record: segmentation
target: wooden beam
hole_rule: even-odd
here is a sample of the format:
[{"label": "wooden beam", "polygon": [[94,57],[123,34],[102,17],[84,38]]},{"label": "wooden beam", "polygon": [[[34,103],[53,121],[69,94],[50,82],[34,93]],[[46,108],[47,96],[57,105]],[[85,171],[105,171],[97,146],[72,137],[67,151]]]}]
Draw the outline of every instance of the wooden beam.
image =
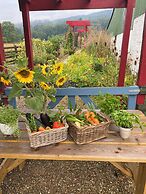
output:
[{"label": "wooden beam", "polygon": [[[3,71],[3,67],[2,67],[4,64],[5,59],[4,46],[3,38],[2,31],[2,27],[0,23],[0,72]],[[2,85],[3,86],[0,85],[0,90],[0,94],[4,92],[4,86]],[[0,83],[1,84],[3,83]]]},{"label": "wooden beam", "polygon": [[30,24],[29,9],[29,3],[25,2],[23,5],[22,12],[23,23],[24,31],[25,43],[26,51],[26,55],[28,59],[28,68],[33,69],[33,56],[32,41],[31,28]]},{"label": "wooden beam", "polygon": [[135,194],[146,194],[146,164],[145,163],[141,163],[140,165],[139,163],[139,168],[137,180],[136,185],[136,190]]},{"label": "wooden beam", "polygon": [[[143,32],[143,38],[142,45],[141,54],[139,67],[138,78],[137,82],[138,86],[146,86],[146,11],[145,13],[144,25]],[[137,104],[144,104],[145,96],[146,95],[139,95],[137,99]]]},{"label": "wooden beam", "polygon": [[129,41],[131,26],[132,19],[133,13],[133,5],[135,4],[135,0],[128,0],[128,3],[126,13],[124,29],[122,45],[121,52],[121,57],[119,73],[118,86],[124,86],[125,75],[126,71],[127,58],[128,52]]},{"label": "wooden beam", "polygon": [[133,176],[132,171],[123,164],[125,163],[122,163],[118,162],[120,163],[114,162],[109,162],[118,169],[125,175],[132,178]]},{"label": "wooden beam", "polygon": [[[2,27],[0,23],[0,65],[3,66],[4,64],[5,58],[4,49],[4,45],[2,31]],[[2,70],[1,68],[0,71]]]},{"label": "wooden beam", "polygon": [[86,27],[91,25],[90,20],[80,20],[72,21],[68,20],[67,22],[66,20],[66,24],[70,25],[71,27],[76,26],[82,26]]},{"label": "wooden beam", "polygon": [[[75,1],[69,0],[64,0],[60,1],[52,0],[47,1],[45,0],[31,0],[29,4],[29,9],[30,11],[53,10],[65,10],[82,9],[97,9],[114,8],[126,8],[127,6],[127,0],[103,0],[105,1],[97,0],[73,0]],[[26,2],[27,0],[19,0],[20,10],[24,9],[23,8],[23,3],[24,1]]]},{"label": "wooden beam", "polygon": [[6,159],[8,158],[4,159],[0,166],[0,183],[2,183],[6,175],[11,171],[17,167],[25,161],[26,160],[20,159]]}]

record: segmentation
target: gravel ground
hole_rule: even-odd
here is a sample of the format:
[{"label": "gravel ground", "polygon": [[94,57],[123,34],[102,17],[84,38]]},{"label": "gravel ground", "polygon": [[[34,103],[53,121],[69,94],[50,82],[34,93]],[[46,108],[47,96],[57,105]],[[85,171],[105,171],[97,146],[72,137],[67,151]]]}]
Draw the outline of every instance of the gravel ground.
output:
[{"label": "gravel ground", "polygon": [[121,172],[114,167],[109,163],[101,162],[91,162],[69,161],[34,161],[31,160],[27,162],[22,171],[16,169],[9,173],[6,177],[3,184],[2,183],[2,188],[3,194],[134,194],[134,185],[133,180],[121,174]]}]

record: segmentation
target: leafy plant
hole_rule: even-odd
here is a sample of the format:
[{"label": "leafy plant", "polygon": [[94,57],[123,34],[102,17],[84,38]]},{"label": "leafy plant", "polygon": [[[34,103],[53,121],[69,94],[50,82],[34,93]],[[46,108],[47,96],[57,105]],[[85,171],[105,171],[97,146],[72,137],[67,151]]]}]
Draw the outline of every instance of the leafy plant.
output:
[{"label": "leafy plant", "polygon": [[125,101],[124,103],[123,100],[120,96],[116,96],[109,94],[102,95],[102,94],[93,98],[94,103],[100,108],[101,112],[102,112],[108,115],[111,115],[111,113],[117,110],[124,109],[126,109]]},{"label": "leafy plant", "polygon": [[6,85],[12,84],[12,87],[9,95],[9,99],[13,99],[12,98],[21,96],[23,92],[23,94],[25,98],[25,103],[28,108],[32,109],[35,113],[46,112],[48,107],[48,101],[50,100],[54,102],[55,100],[54,93],[55,95],[56,89],[55,91],[55,86],[59,87],[63,85],[66,81],[66,77],[61,75],[61,74],[63,70],[63,63],[56,63],[52,65],[39,65],[35,66],[33,70],[28,69],[27,64],[27,60],[24,60],[24,63],[20,65],[16,65],[14,69],[8,68],[7,70],[8,72],[7,77],[4,77],[5,74],[1,75],[0,80],[4,85],[8,84]]},{"label": "leafy plant", "polygon": [[119,111],[112,112],[111,117],[117,126],[125,128],[133,128],[134,124],[138,124],[142,131],[142,124],[141,124],[139,116],[133,113],[128,112],[123,110],[117,110]]},{"label": "leafy plant", "polygon": [[16,121],[17,122],[20,115],[20,113],[18,109],[15,109],[11,106],[4,106],[4,105],[0,107],[0,123],[3,124],[7,124],[11,126],[12,126],[16,125]]}]

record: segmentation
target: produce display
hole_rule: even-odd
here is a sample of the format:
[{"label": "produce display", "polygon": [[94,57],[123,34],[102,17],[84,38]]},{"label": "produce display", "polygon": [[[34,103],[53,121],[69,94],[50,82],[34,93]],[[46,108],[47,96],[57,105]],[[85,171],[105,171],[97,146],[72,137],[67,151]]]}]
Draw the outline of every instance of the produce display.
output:
[{"label": "produce display", "polygon": [[80,109],[77,110],[77,111],[72,114],[65,115],[67,116],[65,117],[68,122],[73,122],[77,127],[82,128],[82,127],[94,125],[94,126],[98,125],[103,122],[104,122],[104,121],[103,117],[99,114],[97,114],[97,112],[93,110],[91,111],[89,110],[83,111]]},{"label": "produce display", "polygon": [[51,115],[47,115],[49,114],[45,113],[46,114],[42,113],[40,114],[40,118],[38,118],[32,114],[30,113],[26,113],[26,118],[28,122],[30,129],[32,133],[34,132],[38,132],[48,130],[56,129],[60,128],[65,127],[65,124],[64,124],[62,115],[58,113],[55,113]]}]

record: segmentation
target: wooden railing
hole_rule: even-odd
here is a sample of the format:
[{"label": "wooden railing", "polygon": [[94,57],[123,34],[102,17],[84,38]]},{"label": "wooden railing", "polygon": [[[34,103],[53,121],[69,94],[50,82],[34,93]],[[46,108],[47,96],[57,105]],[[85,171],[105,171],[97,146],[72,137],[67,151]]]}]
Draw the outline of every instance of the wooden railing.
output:
[{"label": "wooden railing", "polygon": [[[72,106],[74,107],[76,102],[75,101],[75,97],[78,96],[80,97],[85,104],[94,104],[90,97],[93,96],[97,96],[101,94],[105,94],[120,95],[127,95],[128,97],[128,109],[130,110],[134,110],[136,107],[136,103],[137,95],[139,94],[140,90],[138,86],[130,86],[128,87],[95,87],[89,88],[91,87],[79,88],[57,88],[56,97],[56,102],[52,102],[47,105],[51,108],[53,108],[66,96],[68,96],[68,103],[69,105],[71,101]],[[16,107],[16,100],[15,98],[8,102],[14,107]],[[8,96],[11,89],[12,88],[6,88],[5,90],[5,94]],[[25,95],[25,91],[23,91],[22,94],[23,97]]]},{"label": "wooden railing", "polygon": [[15,62],[16,57],[17,59],[18,54],[20,51],[20,46],[14,45],[12,46],[6,46],[4,47],[5,55],[5,59],[6,63],[10,64],[14,64]]}]

